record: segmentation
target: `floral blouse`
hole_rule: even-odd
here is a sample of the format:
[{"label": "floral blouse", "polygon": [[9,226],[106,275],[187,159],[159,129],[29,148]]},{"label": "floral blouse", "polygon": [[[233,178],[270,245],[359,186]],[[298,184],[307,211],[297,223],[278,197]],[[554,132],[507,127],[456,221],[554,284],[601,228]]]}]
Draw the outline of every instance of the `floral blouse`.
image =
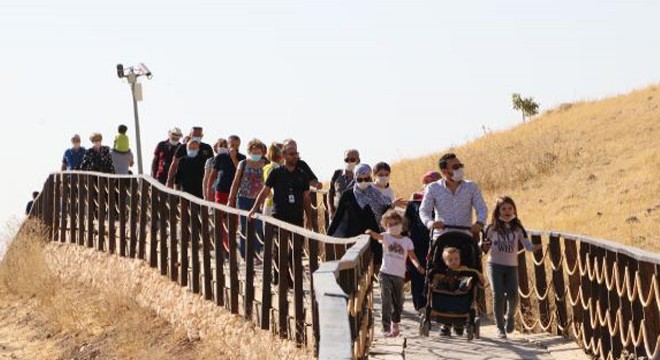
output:
[{"label": "floral blouse", "polygon": [[102,146],[98,151],[93,148],[88,149],[84,155],[80,169],[84,171],[92,171],[105,173],[109,173],[113,174],[115,171],[110,151],[110,148],[106,146]]}]

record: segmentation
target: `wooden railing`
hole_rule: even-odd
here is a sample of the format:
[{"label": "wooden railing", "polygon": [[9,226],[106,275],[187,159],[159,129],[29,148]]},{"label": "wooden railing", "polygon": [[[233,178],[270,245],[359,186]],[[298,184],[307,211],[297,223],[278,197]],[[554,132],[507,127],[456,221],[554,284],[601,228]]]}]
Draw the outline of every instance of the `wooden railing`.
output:
[{"label": "wooden railing", "polygon": [[[33,207],[31,216],[39,218],[46,224],[49,237],[55,241],[73,243],[128,257],[143,259],[163,275],[235,313],[303,346],[316,347],[320,358],[367,358],[373,334],[373,270],[368,238],[338,239],[318,234],[329,224],[324,209],[327,193],[319,192],[312,198],[317,215],[307,220],[315,232],[296,227],[265,216],[257,217],[265,224],[262,237],[255,230],[255,222],[248,223],[246,235],[238,230],[238,218],[246,212],[200,200],[187,194],[167,189],[149,177],[128,177],[76,172],[65,172],[50,175]],[[528,332],[545,331],[573,338],[591,355],[604,359],[619,359],[623,354],[650,359],[660,359],[660,256],[609,241],[562,233],[532,231],[532,243],[546,243],[544,251],[532,254],[519,252],[519,268],[521,305],[518,312],[520,330]],[[240,238],[247,239],[245,261],[238,255],[236,243]],[[255,243],[263,244],[262,255],[255,253]],[[229,237],[229,249],[222,247],[222,237]]]},{"label": "wooden railing", "polygon": [[[318,350],[319,338],[325,336],[320,326],[317,304],[325,304],[317,301],[313,274],[327,263],[334,266],[341,257],[340,285],[355,299],[343,311],[347,318],[364,318],[358,311],[371,315],[370,310],[358,309],[355,304],[371,297],[371,279],[364,274],[370,270],[370,253],[364,249],[365,238],[345,239],[333,238],[261,215],[256,218],[263,223],[263,232],[258,231],[258,221],[247,222],[246,230],[241,233],[239,217],[247,216],[247,212],[205,201],[185,193],[169,189],[149,177],[119,176],[85,172],[63,172],[50,175],[32,209],[31,216],[42,220],[52,241],[76,244],[125,257],[143,260],[173,281],[258,325],[265,330],[270,330],[303,346]],[[307,220],[312,228],[319,230],[319,217],[324,225],[323,206],[317,206],[317,216]],[[361,342],[360,358],[369,350],[367,340],[362,335],[354,338]],[[245,258],[240,257],[237,244],[239,240],[245,241]],[[360,252],[346,251],[357,241],[360,245]],[[257,244],[263,248],[263,252],[254,251]],[[228,239],[228,249],[223,244],[223,239]],[[353,289],[360,289],[359,294],[353,294]]]},{"label": "wooden railing", "polygon": [[[544,331],[572,337],[590,354],[600,359],[620,359],[623,353],[635,358],[660,359],[660,286],[658,282],[660,274],[660,255],[604,240],[557,232],[531,232],[532,243],[539,244],[547,237],[547,245],[544,251],[529,255],[522,251],[519,255],[519,269],[521,305],[519,311],[521,331]],[[534,264],[528,269],[528,263]]]}]

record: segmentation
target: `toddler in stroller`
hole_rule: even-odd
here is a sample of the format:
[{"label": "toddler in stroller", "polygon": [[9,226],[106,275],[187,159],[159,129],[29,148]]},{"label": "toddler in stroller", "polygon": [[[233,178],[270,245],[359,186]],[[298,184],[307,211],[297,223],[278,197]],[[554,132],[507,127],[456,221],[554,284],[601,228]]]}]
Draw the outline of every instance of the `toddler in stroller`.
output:
[{"label": "toddler in stroller", "polygon": [[479,250],[475,241],[467,234],[460,232],[447,232],[434,241],[430,249],[426,272],[425,291],[427,298],[427,304],[422,313],[420,329],[420,335],[428,336],[431,326],[432,319],[436,319],[441,325],[441,334],[447,336],[451,334],[452,325],[456,334],[462,336],[465,328],[467,328],[467,339],[479,338],[479,316],[477,302],[477,288],[484,285],[484,278],[478,270]]}]

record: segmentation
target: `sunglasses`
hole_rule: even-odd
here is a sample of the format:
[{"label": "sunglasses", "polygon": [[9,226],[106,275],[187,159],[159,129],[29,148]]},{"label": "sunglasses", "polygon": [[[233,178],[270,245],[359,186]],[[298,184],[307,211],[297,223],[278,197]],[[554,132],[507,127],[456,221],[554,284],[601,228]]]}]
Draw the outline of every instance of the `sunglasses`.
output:
[{"label": "sunglasses", "polygon": [[372,178],[370,177],[366,178],[357,178],[356,181],[358,183],[368,182],[372,182]]},{"label": "sunglasses", "polygon": [[348,158],[348,157],[344,159],[345,162],[350,163],[355,163],[357,162],[357,158]]}]

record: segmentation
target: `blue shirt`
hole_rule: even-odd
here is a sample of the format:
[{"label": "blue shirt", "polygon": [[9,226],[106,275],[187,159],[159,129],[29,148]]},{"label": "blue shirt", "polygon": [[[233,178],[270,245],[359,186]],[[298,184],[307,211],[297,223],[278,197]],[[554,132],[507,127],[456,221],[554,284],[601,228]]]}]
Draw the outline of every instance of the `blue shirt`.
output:
[{"label": "blue shirt", "polygon": [[[432,183],[426,188],[420,209],[420,217],[423,222],[428,228],[432,227],[434,221],[441,221],[447,225],[470,227],[472,225],[473,213],[473,209],[476,210],[477,220],[482,223],[485,223],[487,215],[487,209],[480,189],[474,182],[468,181],[463,181],[459,184],[454,193],[447,187],[444,178],[442,180]],[[434,230],[434,236],[440,235],[443,231]]]},{"label": "blue shirt", "polygon": [[67,170],[75,170],[79,169],[86,151],[84,147],[80,147],[76,152],[73,148],[67,149],[64,154],[62,162],[67,165]]}]

